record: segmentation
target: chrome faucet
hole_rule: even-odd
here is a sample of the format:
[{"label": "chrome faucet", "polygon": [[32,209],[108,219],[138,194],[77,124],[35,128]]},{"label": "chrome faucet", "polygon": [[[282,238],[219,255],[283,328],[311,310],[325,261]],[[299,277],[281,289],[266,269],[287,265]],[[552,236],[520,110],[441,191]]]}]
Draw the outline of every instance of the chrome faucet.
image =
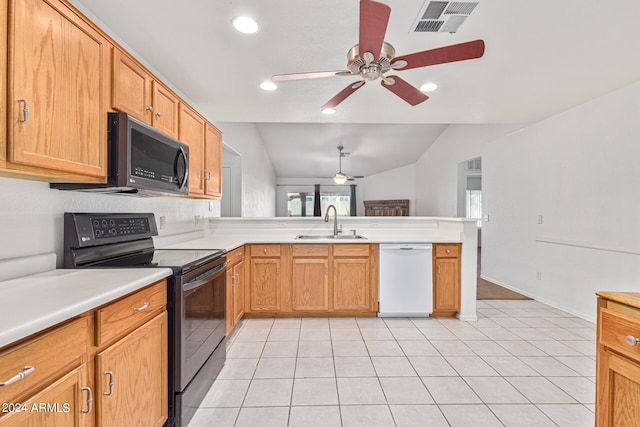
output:
[{"label": "chrome faucet", "polygon": [[332,207],[333,208],[334,214],[333,236],[337,236],[339,232],[337,222],[337,211],[334,205],[329,205],[327,208],[326,213],[324,218],[324,222],[329,222],[329,211]]}]

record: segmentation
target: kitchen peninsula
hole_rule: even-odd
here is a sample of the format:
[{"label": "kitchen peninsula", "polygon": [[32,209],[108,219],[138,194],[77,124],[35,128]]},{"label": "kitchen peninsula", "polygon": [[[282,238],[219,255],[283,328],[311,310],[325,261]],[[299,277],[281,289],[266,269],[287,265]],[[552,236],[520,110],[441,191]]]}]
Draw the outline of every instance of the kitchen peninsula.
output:
[{"label": "kitchen peninsula", "polygon": [[[456,314],[460,320],[477,321],[476,308],[477,229],[476,221],[458,218],[411,217],[407,218],[383,217],[341,217],[338,221],[344,238],[332,238],[333,231],[331,225],[324,222],[319,218],[211,218],[207,228],[201,233],[155,238],[156,247],[175,249],[224,249],[232,252],[244,260],[262,258],[261,264],[270,263],[274,274],[291,274],[292,266],[287,264],[297,257],[315,257],[318,262],[326,262],[327,254],[331,253],[331,258],[342,258],[339,251],[337,256],[334,249],[351,247],[357,253],[356,257],[364,262],[368,255],[363,251],[370,251],[373,261],[366,265],[373,271],[371,298],[377,297],[377,245],[383,243],[448,243],[460,244],[460,307]],[[257,306],[246,286],[243,291],[247,317],[253,317],[263,309],[264,316],[284,313],[280,310],[281,298],[285,298],[284,305],[289,316],[296,315],[295,300],[291,303],[291,289],[278,284],[272,298],[270,308]],[[228,276],[229,288],[233,288],[238,278],[236,273]],[[252,267],[246,262],[244,272],[250,281]],[[372,315],[372,306],[367,310],[361,307],[361,314]],[[318,237],[311,239],[299,239],[300,235]],[[354,233],[365,238],[347,238]],[[228,255],[231,264],[234,257]],[[322,311],[322,315],[327,315],[328,311]],[[328,264],[322,264],[328,271]],[[320,251],[314,254],[307,251]],[[282,261],[286,266],[278,264]]]}]

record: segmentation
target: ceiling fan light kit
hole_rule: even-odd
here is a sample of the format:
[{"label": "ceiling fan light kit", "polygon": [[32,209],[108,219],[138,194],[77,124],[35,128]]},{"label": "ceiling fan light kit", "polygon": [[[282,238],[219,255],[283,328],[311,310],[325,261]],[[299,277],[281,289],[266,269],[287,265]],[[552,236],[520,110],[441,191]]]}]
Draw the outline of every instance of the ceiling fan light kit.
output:
[{"label": "ceiling fan light kit", "polygon": [[322,109],[335,108],[343,101],[366,83],[380,79],[381,85],[414,107],[429,98],[419,89],[397,76],[385,76],[385,73],[391,70],[399,71],[478,58],[484,56],[485,46],[483,40],[477,40],[414,53],[395,58],[395,48],[389,43],[384,40],[391,11],[390,6],[371,0],[360,0],[359,42],[347,52],[347,70],[280,74],[272,76],[273,81],[283,81],[341,76],[359,76],[362,80],[349,85],[323,105]]},{"label": "ceiling fan light kit", "polygon": [[348,181],[353,181],[357,178],[364,178],[364,176],[349,176],[343,173],[341,169],[341,162],[342,158],[347,156],[351,153],[343,152],[344,147],[341,143],[337,147],[339,154],[339,171],[331,177],[319,177],[322,178],[329,178],[333,179],[334,183],[339,185],[343,185]]}]

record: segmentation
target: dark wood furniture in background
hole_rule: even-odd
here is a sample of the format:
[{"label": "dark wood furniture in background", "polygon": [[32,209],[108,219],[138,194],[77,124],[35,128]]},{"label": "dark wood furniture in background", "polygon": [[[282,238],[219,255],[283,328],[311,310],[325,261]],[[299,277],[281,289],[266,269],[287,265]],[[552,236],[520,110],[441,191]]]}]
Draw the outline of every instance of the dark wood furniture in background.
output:
[{"label": "dark wood furniture in background", "polygon": [[365,216],[409,216],[409,199],[400,199],[398,200],[382,200],[364,201],[365,209]]}]

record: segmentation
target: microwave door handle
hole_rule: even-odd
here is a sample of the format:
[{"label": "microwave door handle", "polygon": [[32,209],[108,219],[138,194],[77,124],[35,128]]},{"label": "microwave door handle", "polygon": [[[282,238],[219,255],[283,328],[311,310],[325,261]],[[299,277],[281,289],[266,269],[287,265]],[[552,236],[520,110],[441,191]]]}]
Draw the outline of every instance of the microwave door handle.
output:
[{"label": "microwave door handle", "polygon": [[[185,171],[180,188],[182,190],[187,184],[188,186],[189,168],[189,160],[188,155],[184,148],[185,147],[180,146],[179,149],[185,162]],[[177,155],[174,161],[174,170],[178,171],[178,163],[180,160],[181,155]]]}]

